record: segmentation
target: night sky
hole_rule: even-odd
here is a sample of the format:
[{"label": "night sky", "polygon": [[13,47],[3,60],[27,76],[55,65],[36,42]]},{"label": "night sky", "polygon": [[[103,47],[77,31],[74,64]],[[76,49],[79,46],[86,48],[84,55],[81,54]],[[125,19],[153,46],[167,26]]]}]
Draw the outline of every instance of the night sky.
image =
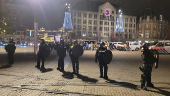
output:
[{"label": "night sky", "polygon": [[[78,2],[82,1],[80,0],[40,0],[38,6],[38,16],[39,28],[41,27],[45,27],[47,29],[56,30],[61,27],[62,27],[64,19],[64,8],[65,3],[69,3],[73,6]],[[143,10],[147,7],[148,7],[148,0],[122,0],[122,6],[127,9],[128,12],[130,12],[130,14],[135,16],[139,16],[141,15]],[[153,9],[155,14],[156,15],[163,14],[163,15],[166,19],[170,20],[170,0],[150,0],[149,7]],[[105,0],[98,0],[101,1],[107,1]],[[107,0],[110,1],[112,2],[112,0]]]}]

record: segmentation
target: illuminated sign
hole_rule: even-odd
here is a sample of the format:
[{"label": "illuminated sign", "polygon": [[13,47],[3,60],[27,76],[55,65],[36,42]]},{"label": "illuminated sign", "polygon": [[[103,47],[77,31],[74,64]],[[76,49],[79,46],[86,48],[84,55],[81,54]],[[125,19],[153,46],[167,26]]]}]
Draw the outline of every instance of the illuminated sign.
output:
[{"label": "illuminated sign", "polygon": [[123,19],[121,18],[117,18],[117,20],[115,32],[124,32],[123,21]]},{"label": "illuminated sign", "polygon": [[105,10],[105,14],[108,15],[110,14],[110,11],[109,10]]},{"label": "illuminated sign", "polygon": [[61,36],[55,36],[55,40],[56,42],[60,42],[60,40]]},{"label": "illuminated sign", "polygon": [[32,36],[32,31],[30,31],[30,36]]}]

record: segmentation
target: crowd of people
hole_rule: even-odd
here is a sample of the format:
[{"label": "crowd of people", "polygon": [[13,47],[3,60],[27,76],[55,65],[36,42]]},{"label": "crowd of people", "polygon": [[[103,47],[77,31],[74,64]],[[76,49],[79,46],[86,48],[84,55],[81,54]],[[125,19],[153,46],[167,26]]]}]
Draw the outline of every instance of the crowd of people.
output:
[{"label": "crowd of people", "polygon": [[[40,41],[40,43],[39,50],[37,54],[37,64],[35,67],[41,70],[46,68],[44,67],[45,59],[46,58],[50,55],[50,53],[53,49],[57,51],[57,55],[59,56],[57,70],[64,72],[64,59],[66,55],[66,51],[69,52],[69,55],[71,59],[72,63],[73,70],[73,74],[79,75],[79,57],[83,55],[83,50],[87,48],[93,50],[96,48],[96,44],[91,43],[90,45],[90,47],[88,43],[84,42],[81,47],[81,43],[79,45],[77,41],[76,41],[73,43],[66,43],[61,41],[59,44],[58,42],[51,44],[52,43],[46,44],[45,42],[42,38]],[[149,50],[149,47],[146,43],[143,47],[142,56],[143,64],[140,68],[141,72],[142,70],[141,79],[141,88],[145,90],[147,89],[146,86],[150,87],[154,87],[154,86],[151,82],[151,75],[153,64],[156,62],[158,62],[158,60],[154,55],[152,51],[153,50]],[[106,47],[105,43],[101,43],[99,47],[96,52],[95,58],[95,62],[99,65],[100,71],[100,78],[108,79],[107,73],[108,69],[108,68],[107,64],[110,64],[108,63],[106,63],[106,59],[109,60],[106,58],[110,58],[110,54],[108,57],[106,53],[108,51]],[[14,64],[14,61],[13,56],[15,52],[16,47],[12,40],[11,39],[9,43],[6,47],[5,45],[5,49],[8,54],[8,58],[9,60],[8,64],[10,65]],[[40,68],[40,62],[42,59],[42,64]],[[110,47],[113,47],[113,45],[110,44]],[[158,68],[158,65],[156,65],[155,68]],[[112,58],[112,52],[111,54],[111,60]]]}]

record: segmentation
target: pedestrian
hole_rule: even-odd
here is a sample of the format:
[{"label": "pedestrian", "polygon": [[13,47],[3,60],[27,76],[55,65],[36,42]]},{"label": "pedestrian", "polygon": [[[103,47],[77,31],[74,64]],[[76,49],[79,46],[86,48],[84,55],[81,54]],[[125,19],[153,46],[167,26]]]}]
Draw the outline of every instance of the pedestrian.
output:
[{"label": "pedestrian", "polygon": [[47,46],[48,47],[45,43],[44,39],[41,39],[40,42],[39,50],[37,54],[37,65],[35,67],[39,69],[40,69],[40,58],[42,61],[41,69],[45,69],[44,65],[45,61],[45,57],[44,57]]},{"label": "pedestrian", "polygon": [[[141,79],[141,89],[146,90],[147,90],[147,88],[148,87],[154,87],[154,86],[151,82],[151,75],[153,64],[155,63],[156,59],[154,56],[153,52],[150,50],[149,49],[149,44],[145,43],[147,44],[144,44],[143,48],[142,55],[141,55],[143,60],[143,64],[140,68],[141,72],[142,70]],[[145,86],[145,84],[147,81],[147,87]],[[157,68],[156,66],[155,68]]]},{"label": "pedestrian", "polygon": [[83,47],[84,51],[86,48],[86,44],[87,43],[83,42]]},{"label": "pedestrian", "polygon": [[92,49],[91,48],[91,43],[89,42],[88,46],[89,46],[88,50]]},{"label": "pedestrian", "polygon": [[86,43],[86,51],[89,47],[89,46],[87,42]]},{"label": "pedestrian", "polygon": [[8,54],[8,61],[9,59],[8,64],[10,65],[14,64],[14,55],[16,47],[12,39],[10,39],[10,43],[9,41],[8,45],[5,46],[5,49]]},{"label": "pedestrian", "polygon": [[91,44],[91,51],[93,51],[94,45],[92,41]]},{"label": "pedestrian", "polygon": [[[104,54],[107,50],[106,46],[105,48],[105,43],[103,42],[100,46],[96,52],[95,58],[95,62],[98,63],[99,61],[100,73],[100,78],[108,79],[107,73],[108,69],[107,63],[106,65],[104,62]],[[103,67],[104,69],[104,77],[103,74]]]},{"label": "pedestrian", "polygon": [[57,53],[59,57],[58,62],[58,66],[57,70],[61,70],[59,71],[64,72],[64,59],[66,55],[66,48],[64,48],[64,44],[62,42],[59,47],[57,49]]},{"label": "pedestrian", "polygon": [[111,51],[113,48],[112,43],[108,44],[111,46],[109,47]]},{"label": "pedestrian", "polygon": [[[79,56],[78,56],[75,54],[83,53],[83,48],[82,46],[82,50],[80,49],[76,49],[77,51],[77,53],[73,53],[73,49],[77,47],[78,48],[79,48],[80,44],[79,46],[77,41],[75,41],[74,44],[74,46],[71,46],[71,49],[69,53],[70,53],[70,55],[72,62],[73,69],[73,73],[78,75],[79,73]],[[82,52],[80,52],[81,50]]]},{"label": "pedestrian", "polygon": [[97,43],[93,44],[95,45],[95,49],[97,49]]}]

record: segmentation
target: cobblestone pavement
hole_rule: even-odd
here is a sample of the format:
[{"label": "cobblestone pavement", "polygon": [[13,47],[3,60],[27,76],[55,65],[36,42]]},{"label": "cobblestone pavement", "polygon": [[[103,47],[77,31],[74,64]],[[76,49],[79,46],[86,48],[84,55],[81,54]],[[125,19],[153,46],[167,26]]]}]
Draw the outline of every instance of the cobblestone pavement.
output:
[{"label": "cobblestone pavement", "polygon": [[170,96],[170,65],[170,55],[160,55],[160,62],[158,70],[153,68],[152,77],[152,81],[156,88],[148,88],[148,91],[140,90],[140,77],[141,71],[140,73],[139,67],[142,63],[140,55],[140,51],[113,51],[113,58],[112,62],[108,65],[109,67],[108,72],[109,80],[106,80],[99,78],[99,71],[98,64],[94,63],[94,59],[95,51],[85,51],[83,56],[80,59],[80,75],[78,76],[72,74],[72,66],[68,54],[65,59],[65,72],[63,73],[56,70],[58,61],[58,58],[55,51],[52,51],[50,57],[46,59],[45,65],[46,69],[43,73],[34,67],[36,64],[33,53],[31,53],[32,48],[25,48],[31,52],[19,52],[24,50],[26,50],[22,48],[20,49],[17,47],[19,50],[16,51],[15,58],[15,64],[8,68],[3,66],[7,63],[6,55],[7,56],[4,50],[0,48],[0,59],[1,57],[0,66],[1,64],[0,71],[0,96],[56,96],[71,95],[69,96],[89,95],[104,96],[102,95],[113,96]]}]

